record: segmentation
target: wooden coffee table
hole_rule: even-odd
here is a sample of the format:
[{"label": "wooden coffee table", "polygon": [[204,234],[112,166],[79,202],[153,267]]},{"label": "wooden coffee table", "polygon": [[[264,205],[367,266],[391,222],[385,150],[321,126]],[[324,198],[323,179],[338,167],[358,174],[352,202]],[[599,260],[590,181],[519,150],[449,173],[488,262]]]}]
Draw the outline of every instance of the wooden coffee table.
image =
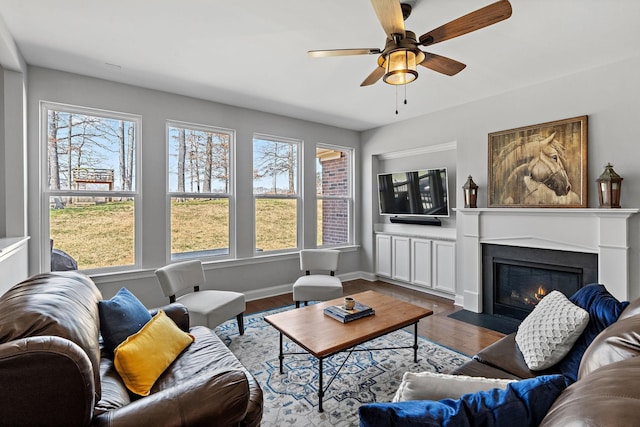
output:
[{"label": "wooden coffee table", "polygon": [[[336,299],[268,316],[263,319],[277,329],[280,333],[280,347],[279,351],[280,373],[284,373],[283,368],[283,335],[301,347],[308,353],[317,358],[319,367],[318,386],[319,412],[323,412],[322,402],[325,390],[323,386],[323,359],[340,352],[349,351],[349,355],[354,351],[385,350],[405,348],[414,348],[414,362],[417,362],[418,339],[417,326],[419,320],[433,314],[431,310],[398,300],[392,297],[372,291],[350,295],[357,301],[374,308],[375,315],[366,317],[344,324],[324,314],[323,308],[333,305],[342,305],[343,298]],[[356,346],[410,325],[414,325],[414,346],[373,349],[353,349]],[[330,386],[338,371],[325,387]]]}]

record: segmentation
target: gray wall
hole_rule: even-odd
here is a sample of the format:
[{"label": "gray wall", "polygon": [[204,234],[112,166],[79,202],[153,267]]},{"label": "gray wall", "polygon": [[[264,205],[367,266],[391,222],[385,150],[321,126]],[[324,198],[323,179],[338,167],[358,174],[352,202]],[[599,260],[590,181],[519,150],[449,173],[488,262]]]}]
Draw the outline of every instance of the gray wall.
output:
[{"label": "gray wall", "polygon": [[[2,138],[0,144],[0,199],[2,202],[0,205],[0,236],[6,236],[6,197],[7,175],[7,168],[5,150],[7,149],[6,138]],[[4,102],[0,102],[0,134],[4,134],[6,119],[4,111]],[[4,87],[4,69],[0,68],[0,74],[3,78],[0,78],[0,99],[5,100]]]},{"label": "gray wall", "polygon": [[[462,186],[470,173],[480,188],[478,206],[486,208],[488,133],[588,114],[588,198],[590,207],[597,207],[598,203],[595,182],[607,162],[612,162],[617,172],[624,177],[622,193],[622,206],[628,208],[640,207],[639,137],[635,126],[640,115],[640,85],[637,80],[640,73],[640,58],[636,57],[622,62],[590,70],[541,84],[481,100],[400,123],[366,131],[362,136],[362,200],[363,212],[361,227],[363,248],[361,270],[372,271],[374,264],[373,224],[380,221],[377,214],[374,177],[379,164],[378,155],[386,152],[456,142],[456,156],[457,178],[451,188],[457,196],[457,206],[463,206]],[[639,252],[640,228],[640,215],[635,215],[629,220],[631,232],[629,241],[632,270],[630,296],[640,296]],[[458,231],[458,255],[462,250]],[[458,265],[458,277],[463,277],[459,272],[465,266]],[[463,285],[458,283],[458,292],[462,291]],[[393,150],[388,142],[393,140]]]},{"label": "gray wall", "polygon": [[[139,295],[147,305],[165,301],[153,275],[153,269],[168,263],[168,203],[166,193],[166,120],[173,120],[212,125],[236,130],[236,168],[237,222],[236,229],[238,261],[216,262],[206,266],[209,277],[221,288],[239,290],[257,297],[266,289],[292,283],[300,274],[297,253],[253,258],[253,237],[252,156],[254,132],[303,140],[304,193],[315,195],[315,143],[324,143],[359,149],[359,136],[357,132],[285,117],[107,81],[38,67],[29,67],[28,106],[28,120],[29,198],[31,205],[29,212],[29,229],[31,236],[30,264],[33,272],[44,270],[39,243],[42,239],[39,227],[39,170],[38,161],[39,139],[39,101],[48,101],[134,114],[142,116],[141,169],[138,173],[141,192],[143,250],[141,264],[142,271],[94,277],[106,296],[113,294],[124,284]],[[338,275],[347,275],[358,270],[360,261],[354,249],[344,253],[341,259]],[[303,215],[306,224],[315,224],[315,203],[305,203]],[[306,226],[303,231],[306,248],[315,246],[315,228]]]},{"label": "gray wall", "polygon": [[27,194],[26,187],[27,183],[26,166],[25,111],[26,107],[24,78],[22,73],[0,68],[0,209],[0,237],[21,237],[27,235]]}]

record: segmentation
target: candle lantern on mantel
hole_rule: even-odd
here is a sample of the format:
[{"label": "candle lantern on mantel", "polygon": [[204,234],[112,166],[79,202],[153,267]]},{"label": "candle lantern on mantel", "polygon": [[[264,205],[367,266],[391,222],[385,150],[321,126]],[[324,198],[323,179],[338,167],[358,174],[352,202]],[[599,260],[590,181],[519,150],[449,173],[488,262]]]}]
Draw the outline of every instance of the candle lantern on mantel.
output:
[{"label": "candle lantern on mantel", "polygon": [[463,187],[464,193],[464,208],[477,208],[477,198],[478,186],[474,182],[471,175],[469,175],[467,180]]},{"label": "candle lantern on mantel", "polygon": [[623,178],[614,171],[612,163],[608,163],[605,167],[604,171],[597,180],[598,186],[599,208],[621,208],[620,201],[621,186]]}]

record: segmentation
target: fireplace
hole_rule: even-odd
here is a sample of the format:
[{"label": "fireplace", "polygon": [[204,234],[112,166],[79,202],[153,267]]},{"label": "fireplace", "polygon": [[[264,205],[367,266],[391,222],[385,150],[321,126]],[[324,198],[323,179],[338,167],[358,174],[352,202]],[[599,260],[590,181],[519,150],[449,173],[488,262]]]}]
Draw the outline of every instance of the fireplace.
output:
[{"label": "fireplace", "polygon": [[553,290],[557,290],[569,297],[584,285],[598,281],[598,255],[591,253],[489,244],[482,244],[483,304],[484,312],[488,314],[522,320],[527,316],[544,296]]},{"label": "fireplace", "polygon": [[[485,244],[546,249],[582,253],[597,254],[597,279],[592,281],[604,284],[612,295],[621,301],[631,299],[634,295],[633,289],[637,289],[638,277],[640,269],[631,254],[637,247],[636,239],[629,239],[631,223],[630,218],[638,213],[640,209],[547,208],[456,208],[456,219],[458,231],[457,249],[459,256],[456,296],[456,304],[471,312],[484,313],[483,270],[482,266],[483,248]],[[561,263],[549,262],[556,265]]]}]

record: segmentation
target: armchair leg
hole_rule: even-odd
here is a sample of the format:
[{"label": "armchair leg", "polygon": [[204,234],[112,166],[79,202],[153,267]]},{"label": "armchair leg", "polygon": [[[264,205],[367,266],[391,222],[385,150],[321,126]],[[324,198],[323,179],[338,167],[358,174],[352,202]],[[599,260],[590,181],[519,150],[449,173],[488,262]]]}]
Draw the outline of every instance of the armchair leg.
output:
[{"label": "armchair leg", "polygon": [[300,301],[295,301],[296,308],[300,308]]},{"label": "armchair leg", "polygon": [[237,321],[239,332],[240,335],[244,335],[244,320],[243,313],[241,313],[237,315]]}]

